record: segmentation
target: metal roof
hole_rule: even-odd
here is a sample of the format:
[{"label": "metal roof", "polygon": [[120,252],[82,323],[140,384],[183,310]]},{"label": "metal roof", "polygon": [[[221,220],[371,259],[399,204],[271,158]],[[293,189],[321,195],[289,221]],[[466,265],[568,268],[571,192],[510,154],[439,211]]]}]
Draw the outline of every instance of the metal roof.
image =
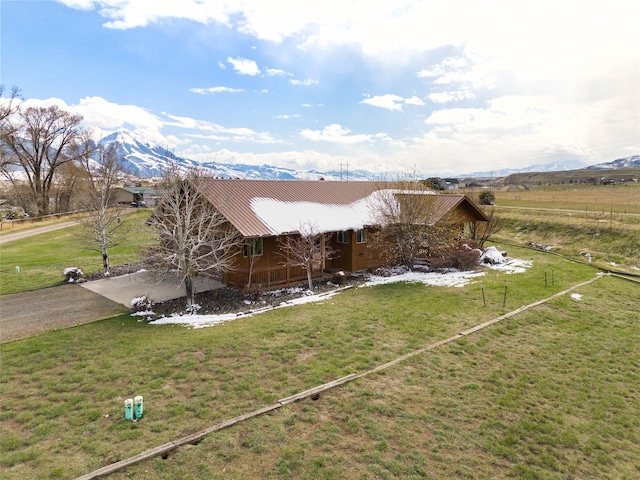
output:
[{"label": "metal roof", "polygon": [[204,179],[199,182],[199,189],[240,232],[244,237],[272,236],[273,232],[256,214],[252,208],[252,200],[259,198],[271,199],[286,203],[317,203],[327,205],[347,205],[365,198],[378,188],[376,182],[364,181],[334,181],[274,180],[216,179]]},{"label": "metal roof", "polygon": [[[282,203],[298,204],[311,203],[325,205],[346,206],[365,199],[377,190],[390,186],[392,184],[369,181],[273,180],[219,179],[207,178],[198,180],[198,188],[209,201],[215,206],[244,237],[262,237],[274,235],[274,231],[256,213],[251,203],[256,199],[271,199]],[[478,211],[479,215],[485,217],[463,194],[452,195],[436,195],[437,201],[433,223],[437,222],[449,211],[465,201]],[[353,226],[362,225],[362,219],[353,217]]]}]

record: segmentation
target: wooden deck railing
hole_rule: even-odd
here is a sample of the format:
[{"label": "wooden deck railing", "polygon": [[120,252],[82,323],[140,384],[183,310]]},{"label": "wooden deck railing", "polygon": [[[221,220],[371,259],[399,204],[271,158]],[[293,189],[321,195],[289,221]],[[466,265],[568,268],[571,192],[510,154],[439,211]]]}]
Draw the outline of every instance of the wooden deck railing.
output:
[{"label": "wooden deck railing", "polygon": [[[227,282],[230,287],[243,288],[249,285],[256,288],[265,289],[288,286],[307,281],[307,271],[303,267],[297,266],[277,266],[265,268],[254,269],[249,280],[249,268],[243,268],[237,269],[227,275]],[[312,272],[312,278],[317,278],[322,276],[322,270],[319,269]]]}]

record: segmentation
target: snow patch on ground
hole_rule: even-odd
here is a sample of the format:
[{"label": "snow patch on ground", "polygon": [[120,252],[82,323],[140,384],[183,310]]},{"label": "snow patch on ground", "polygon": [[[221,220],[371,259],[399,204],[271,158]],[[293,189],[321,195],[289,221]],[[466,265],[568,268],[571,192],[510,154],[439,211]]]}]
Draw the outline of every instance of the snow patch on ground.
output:
[{"label": "snow patch on ground", "polygon": [[527,261],[515,259],[508,259],[505,263],[492,265],[490,264],[484,265],[491,269],[501,271],[510,274],[525,273],[526,269],[531,267],[533,261]]},{"label": "snow patch on ground", "polygon": [[414,283],[422,283],[429,286],[437,286],[462,287],[470,283],[471,279],[485,275],[485,272],[465,271],[467,272],[453,271],[444,273],[432,272],[408,272],[391,276],[370,276],[370,280],[360,286],[367,287],[378,285],[401,282]]},{"label": "snow patch on ground", "polygon": [[[283,302],[277,306],[267,306],[263,308],[252,309],[245,312],[214,315],[177,314],[150,321],[152,325],[178,324],[196,328],[210,327],[234,320],[249,317],[275,309],[327,300],[348,287],[344,287],[327,293],[315,294],[302,288],[290,288],[268,292],[264,294],[277,296],[284,291],[291,293],[299,293],[301,297]],[[428,286],[461,287],[469,284],[475,279],[485,275],[484,271],[464,271],[452,270],[444,272],[411,272],[396,269],[384,272],[388,275],[369,275],[367,281],[360,286],[360,288],[399,282],[420,283]],[[507,258],[499,251],[498,253],[501,263],[491,264],[485,264],[486,267],[504,272],[508,274],[521,273],[531,266],[533,262]],[[143,316],[145,312],[137,314]]]},{"label": "snow patch on ground", "polygon": [[342,289],[331,292],[314,295],[309,294],[293,300],[282,302],[279,306],[273,307],[269,306],[261,309],[251,310],[246,312],[215,315],[174,315],[161,318],[148,323],[155,325],[172,324],[186,325],[195,328],[203,328],[218,325],[233,320],[250,317],[274,309],[309,303],[318,302],[330,298],[342,290]]}]

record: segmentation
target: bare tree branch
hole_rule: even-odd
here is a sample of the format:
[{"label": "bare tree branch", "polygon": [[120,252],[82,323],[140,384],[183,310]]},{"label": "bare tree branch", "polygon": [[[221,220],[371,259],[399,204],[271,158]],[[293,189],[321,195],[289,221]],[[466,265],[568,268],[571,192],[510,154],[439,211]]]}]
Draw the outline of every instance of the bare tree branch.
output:
[{"label": "bare tree branch", "polygon": [[48,107],[31,107],[24,109],[18,109],[15,113],[4,118],[0,124],[0,141],[11,157],[10,162],[20,167],[24,170],[28,183],[36,204],[38,214],[44,215],[49,213],[49,195],[56,172],[61,165],[78,159],[73,154],[75,144],[78,140],[81,130],[80,123],[83,117],[61,110],[56,106]]},{"label": "bare tree branch", "polygon": [[103,261],[103,274],[109,275],[109,249],[118,245],[126,239],[129,232],[122,220],[123,210],[115,205],[114,193],[116,185],[122,181],[127,173],[122,159],[118,157],[115,144],[105,149],[102,145],[95,145],[87,133],[80,146],[78,155],[80,159],[86,186],[86,193],[82,203],[84,208],[88,212],[88,216],[80,220],[83,226],[82,239],[92,249],[101,253]]},{"label": "bare tree branch", "polygon": [[299,235],[287,235],[279,238],[278,241],[282,253],[281,255],[286,259],[281,263],[286,266],[301,266],[306,270],[309,290],[313,290],[312,276],[313,270],[323,269],[326,261],[331,258],[335,252],[329,245],[328,239],[326,234],[319,234],[317,226],[310,224],[302,224],[299,229]]},{"label": "bare tree branch", "polygon": [[220,211],[205,198],[198,186],[205,176],[200,171],[190,171],[184,176],[175,168],[166,173],[159,188],[160,201],[150,222],[156,227],[159,236],[160,246],[148,252],[148,259],[157,273],[162,276],[167,276],[173,273],[177,275],[180,283],[184,283],[187,291],[187,305],[192,306],[195,302],[194,278],[198,276],[213,277],[220,277],[234,268],[234,257],[241,252],[243,238],[236,229],[232,227]]},{"label": "bare tree branch", "polygon": [[409,174],[394,181],[380,184],[376,194],[372,196],[369,207],[376,224],[380,226],[380,230],[372,237],[372,245],[391,245],[385,250],[389,263],[400,263],[411,270],[415,268],[417,260],[428,257],[428,250],[438,229],[433,220],[435,216],[437,204],[435,194],[422,183],[418,181],[414,174]]}]

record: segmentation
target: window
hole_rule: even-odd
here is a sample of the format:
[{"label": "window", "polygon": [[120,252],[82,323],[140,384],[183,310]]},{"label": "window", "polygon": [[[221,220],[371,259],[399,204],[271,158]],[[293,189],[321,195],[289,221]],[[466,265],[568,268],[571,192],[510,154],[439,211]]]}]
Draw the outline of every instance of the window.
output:
[{"label": "window", "polygon": [[261,256],[263,253],[263,238],[254,238],[252,239],[248,238],[244,240],[243,251],[243,256],[248,257],[249,255],[254,256]]},{"label": "window", "polygon": [[343,244],[348,244],[349,242],[349,232],[347,231],[338,231],[337,234],[337,242]]},{"label": "window", "polygon": [[366,230],[364,229],[360,229],[356,231],[356,243],[366,243],[367,239]]}]

